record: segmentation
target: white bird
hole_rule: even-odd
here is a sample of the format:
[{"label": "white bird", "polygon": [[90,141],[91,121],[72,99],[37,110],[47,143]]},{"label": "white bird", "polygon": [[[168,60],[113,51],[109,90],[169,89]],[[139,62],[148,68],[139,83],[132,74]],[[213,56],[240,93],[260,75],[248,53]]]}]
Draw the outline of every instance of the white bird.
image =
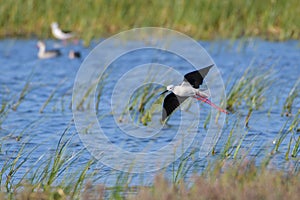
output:
[{"label": "white bird", "polygon": [[53,58],[61,55],[61,52],[58,50],[57,49],[53,50],[48,50],[47,52],[46,47],[46,46],[44,42],[40,41],[37,42],[37,47],[39,48],[38,55],[37,53],[38,57],[38,58],[43,59]]},{"label": "white bird", "polygon": [[73,38],[75,36],[74,33],[73,33],[70,31],[62,31],[59,27],[58,23],[57,22],[53,22],[51,25],[51,30],[54,37],[60,40],[64,40],[62,41],[67,40]]},{"label": "white bird", "polygon": [[189,97],[193,97],[206,103],[212,106],[220,111],[225,113],[228,114],[228,112],[212,103],[209,99],[210,95],[208,91],[201,91],[200,92],[199,87],[203,82],[205,76],[206,76],[210,69],[213,65],[208,66],[208,67],[195,71],[185,74],[183,82],[179,85],[177,86],[171,85],[167,86],[167,88],[161,95],[167,92],[172,92],[166,96],[163,103],[162,120],[163,122],[171,115],[174,110]]}]

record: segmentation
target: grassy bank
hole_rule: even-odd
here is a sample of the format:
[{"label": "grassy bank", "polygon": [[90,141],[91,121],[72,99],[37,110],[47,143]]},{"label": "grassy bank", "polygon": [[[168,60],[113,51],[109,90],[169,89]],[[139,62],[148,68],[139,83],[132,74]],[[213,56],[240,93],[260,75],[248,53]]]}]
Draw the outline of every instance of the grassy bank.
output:
[{"label": "grassy bank", "polygon": [[74,1],[68,0],[46,0],[41,2],[32,0],[25,1],[19,0],[13,1],[3,1],[0,6],[0,37],[13,37],[17,36],[28,37],[35,36],[39,38],[51,38],[50,27],[51,22],[56,21],[64,28],[73,30],[87,43],[93,38],[106,37],[124,30],[130,29],[135,27],[152,26],[160,26],[174,29],[180,31],[198,39],[235,38],[245,36],[259,36],[264,38],[273,40],[300,39],[300,20],[298,16],[298,12],[300,8],[300,2],[297,0],[284,1],[286,0],[244,1],[237,0],[219,1],[206,0],[196,1],[162,1],[156,0],[152,1],[114,0],[110,1],[102,0],[85,1],[83,0]]}]

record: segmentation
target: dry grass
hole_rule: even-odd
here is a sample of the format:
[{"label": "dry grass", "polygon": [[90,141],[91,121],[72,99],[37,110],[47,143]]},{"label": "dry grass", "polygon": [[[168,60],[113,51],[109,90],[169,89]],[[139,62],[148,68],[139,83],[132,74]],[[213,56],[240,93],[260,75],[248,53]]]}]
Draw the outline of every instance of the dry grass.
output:
[{"label": "dry grass", "polygon": [[[239,199],[285,199],[294,200],[299,199],[300,193],[300,174],[297,170],[286,172],[270,170],[265,167],[259,167],[255,166],[254,161],[245,161],[241,163],[226,161],[217,162],[214,167],[200,175],[196,175],[192,177],[188,187],[184,180],[172,185],[162,174],[156,176],[152,186],[146,186],[128,187],[121,189],[106,188],[102,185],[94,185],[90,182],[86,182],[85,186],[78,195],[72,197],[72,193],[65,188],[58,186],[44,190],[41,188],[36,188],[28,184],[22,185],[21,190],[15,191],[11,194],[3,193],[0,192],[0,200],[5,199],[16,199],[20,200],[31,199],[82,199],[86,200],[95,199],[126,199],[133,200],[137,199],[150,200],[160,199],[158,200],[187,199],[195,200],[208,199],[222,199],[226,200]],[[118,192],[117,194],[113,192]]]},{"label": "dry grass", "polygon": [[300,193],[300,173],[292,174],[287,174],[277,171],[272,171],[255,167],[253,162],[246,162],[239,166],[240,167],[228,166],[222,173],[223,167],[216,170],[209,175],[205,174],[195,177],[191,187],[189,188],[182,182],[177,185],[173,185],[161,176],[156,177],[153,187],[149,187],[141,188],[137,195],[133,195],[127,199],[139,199],[150,200],[157,199],[161,200],[180,199],[189,199],[193,200],[206,199],[252,199],[299,199]]}]

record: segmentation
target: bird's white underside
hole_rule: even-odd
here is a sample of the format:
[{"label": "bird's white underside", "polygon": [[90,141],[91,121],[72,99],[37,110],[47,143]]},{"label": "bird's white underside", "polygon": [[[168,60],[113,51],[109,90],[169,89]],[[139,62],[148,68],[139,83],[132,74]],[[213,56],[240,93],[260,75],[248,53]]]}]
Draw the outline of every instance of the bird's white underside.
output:
[{"label": "bird's white underside", "polygon": [[197,95],[202,97],[209,98],[210,96],[209,90],[201,90],[193,88],[190,84],[184,81],[181,85],[177,86],[169,85],[167,88],[167,90],[172,92],[176,95],[182,97],[193,97]]}]

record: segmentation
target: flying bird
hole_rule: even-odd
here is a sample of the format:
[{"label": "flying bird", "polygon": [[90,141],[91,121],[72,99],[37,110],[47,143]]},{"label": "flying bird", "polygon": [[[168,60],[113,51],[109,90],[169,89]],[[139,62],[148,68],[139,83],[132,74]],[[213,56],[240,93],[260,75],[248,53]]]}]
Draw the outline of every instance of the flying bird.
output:
[{"label": "flying bird", "polygon": [[227,114],[229,113],[225,110],[212,103],[209,99],[210,95],[207,91],[200,91],[198,86],[202,85],[203,81],[205,77],[213,66],[213,64],[203,69],[202,69],[190,72],[184,75],[184,79],[182,83],[181,84],[177,86],[171,85],[167,86],[167,89],[160,95],[170,92],[164,99],[163,106],[162,117],[162,121],[165,122],[166,120],[180,104],[184,102],[187,98],[192,97],[204,102],[208,104],[222,112],[223,112]]},{"label": "flying bird", "polygon": [[37,53],[38,57],[38,58],[43,59],[53,58],[61,55],[61,53],[58,49],[52,50],[46,50],[46,46],[44,42],[40,41],[37,42],[37,47],[39,48],[38,55]]}]

